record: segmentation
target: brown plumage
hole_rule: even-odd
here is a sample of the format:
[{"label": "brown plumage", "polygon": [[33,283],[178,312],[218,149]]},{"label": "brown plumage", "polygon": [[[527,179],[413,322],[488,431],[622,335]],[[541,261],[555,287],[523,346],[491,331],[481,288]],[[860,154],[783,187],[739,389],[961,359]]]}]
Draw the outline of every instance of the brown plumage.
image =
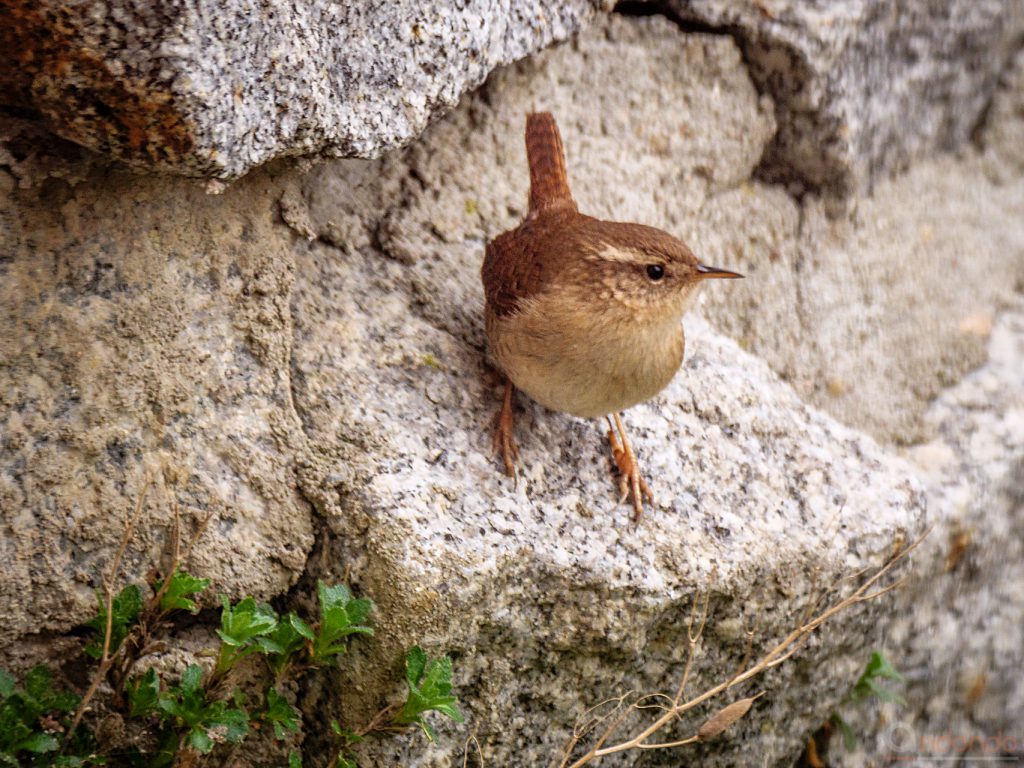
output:
[{"label": "brown plumage", "polygon": [[614,459],[619,468],[623,501],[632,492],[636,520],[642,512],[642,493],[653,503],[653,496],[641,476],[618,412],[653,396],[670,382],[683,359],[684,337],[680,320],[703,278],[741,276],[736,273],[702,266],[682,241],[658,229],[637,224],[602,221],[579,213],[570,191],[560,135],[552,115],[544,113],[527,116],[526,143],[531,182],[529,214],[520,226],[499,236],[487,246],[481,274],[484,287],[487,336],[494,358],[509,379],[498,420],[494,443],[511,475],[518,452],[512,436],[512,386],[519,388],[546,407],[585,417],[608,417]]}]

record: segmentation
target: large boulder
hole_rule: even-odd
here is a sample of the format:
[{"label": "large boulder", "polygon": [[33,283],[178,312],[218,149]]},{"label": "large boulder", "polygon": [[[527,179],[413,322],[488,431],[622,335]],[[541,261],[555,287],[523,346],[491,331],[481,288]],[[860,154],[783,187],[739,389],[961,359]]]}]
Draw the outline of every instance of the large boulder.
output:
[{"label": "large boulder", "polygon": [[1018,48],[1024,28],[1023,0],[917,0],[835,0],[823,3],[810,0],[668,0],[667,4],[684,24],[707,26],[736,37],[741,46],[757,86],[775,100],[779,130],[765,154],[760,172],[766,178],[839,195],[849,194],[907,166],[908,162],[937,151],[947,151],[966,144],[984,117],[1002,73]]},{"label": "large boulder", "polygon": [[911,449],[907,454],[920,468],[927,490],[933,532],[918,555],[915,575],[901,591],[891,609],[894,619],[884,643],[907,679],[901,691],[907,704],[845,709],[861,738],[854,753],[838,752],[843,764],[858,766],[874,761],[880,763],[947,760],[962,753],[969,759],[1020,756],[1024,751],[1024,742],[1016,728],[1024,714],[1024,684],[1019,673],[1024,657],[1021,641],[1024,609],[1024,437],[1024,307],[1019,299],[1000,317],[991,334],[989,361],[936,399],[926,417],[936,437]]},{"label": "large boulder", "polygon": [[603,4],[598,0],[516,0],[510,3],[474,2],[296,3],[220,2],[178,3],[5,0],[6,16],[0,31],[0,101],[33,111],[58,135],[128,163],[193,176],[232,179],[278,156],[322,153],[370,157],[408,142],[423,130],[431,118],[452,108],[463,93],[479,85],[493,68],[518,59],[571,34]]},{"label": "large boulder", "polygon": [[197,548],[195,568],[207,571],[232,593],[251,592],[267,597],[286,589],[303,568],[314,530],[309,506],[297,491],[292,467],[298,420],[289,404],[290,294],[293,270],[289,239],[274,222],[277,188],[264,179],[215,199],[188,182],[98,173],[74,186],[54,176],[20,193],[7,185],[0,263],[0,454],[0,493],[2,562],[0,643],[27,633],[69,628],[95,609],[94,589],[148,480],[145,510],[127,553],[127,574],[137,577],[156,562],[167,542],[177,505],[188,536],[197,521],[213,511],[212,526]]}]

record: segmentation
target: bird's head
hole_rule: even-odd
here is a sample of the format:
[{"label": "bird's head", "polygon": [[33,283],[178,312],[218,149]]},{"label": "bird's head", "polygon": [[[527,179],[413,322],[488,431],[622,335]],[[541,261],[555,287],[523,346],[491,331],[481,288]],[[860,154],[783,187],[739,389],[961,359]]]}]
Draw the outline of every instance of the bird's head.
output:
[{"label": "bird's head", "polygon": [[591,220],[584,222],[574,239],[583,262],[581,271],[591,277],[585,280],[595,300],[599,300],[613,313],[620,314],[624,320],[645,324],[656,324],[678,320],[690,305],[700,285],[708,279],[732,279],[744,277],[738,273],[701,264],[687,246],[679,239],[661,230],[644,225]]}]

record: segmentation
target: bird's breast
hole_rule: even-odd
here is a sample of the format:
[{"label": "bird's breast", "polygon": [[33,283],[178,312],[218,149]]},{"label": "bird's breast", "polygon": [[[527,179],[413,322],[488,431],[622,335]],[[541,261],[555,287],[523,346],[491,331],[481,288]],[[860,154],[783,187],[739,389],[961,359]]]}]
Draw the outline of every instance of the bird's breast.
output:
[{"label": "bird's breast", "polygon": [[681,322],[677,319],[657,325],[644,325],[612,322],[595,315],[578,315],[571,309],[566,311],[555,303],[535,302],[513,316],[500,317],[489,311],[487,315],[487,334],[493,355],[515,386],[546,407],[584,417],[597,417],[622,410],[651,398],[669,383],[681,364],[684,350],[684,337]]}]

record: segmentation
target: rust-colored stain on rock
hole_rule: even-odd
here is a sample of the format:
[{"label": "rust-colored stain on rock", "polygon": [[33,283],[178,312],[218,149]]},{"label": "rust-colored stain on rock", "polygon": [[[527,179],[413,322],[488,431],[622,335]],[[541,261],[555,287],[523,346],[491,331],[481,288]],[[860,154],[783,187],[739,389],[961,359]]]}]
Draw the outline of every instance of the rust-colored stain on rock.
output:
[{"label": "rust-colored stain on rock", "polygon": [[44,9],[31,0],[0,0],[0,7],[8,20],[0,28],[0,99],[12,106],[22,108],[41,117],[51,130],[68,139],[130,163],[137,162],[158,166],[176,166],[196,146],[191,121],[174,107],[172,93],[127,74],[120,78],[110,71],[101,52],[84,40],[78,10],[64,3]]}]

